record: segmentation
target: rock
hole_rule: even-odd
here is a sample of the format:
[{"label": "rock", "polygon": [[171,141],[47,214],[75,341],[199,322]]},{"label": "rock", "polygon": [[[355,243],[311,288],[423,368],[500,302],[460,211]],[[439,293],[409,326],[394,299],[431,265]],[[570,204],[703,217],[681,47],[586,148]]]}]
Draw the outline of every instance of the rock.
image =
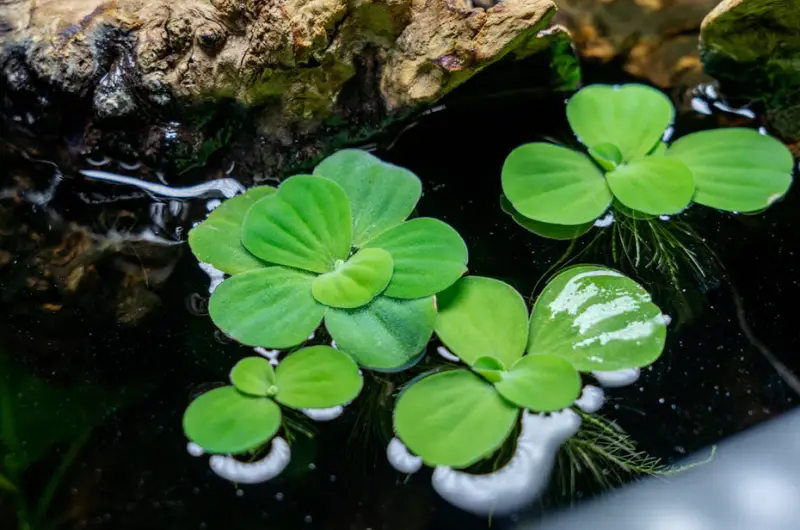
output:
[{"label": "rock", "polygon": [[707,72],[721,82],[721,87],[727,97],[740,97],[758,101],[764,107],[767,120],[776,132],[792,143],[800,140],[800,54],[800,0],[723,0],[703,21],[701,36],[701,55]]},{"label": "rock", "polygon": [[580,56],[604,62],[619,61],[625,71],[632,75],[643,78],[662,88],[689,87],[708,80],[703,73],[697,49],[698,36],[703,18],[720,0],[558,0],[559,12],[553,20],[569,28]]},{"label": "rock", "polygon": [[[547,49],[559,34],[545,31],[556,8],[552,0],[509,0],[496,4],[491,0],[474,7],[472,0],[203,0],[6,0],[0,7],[0,50],[6,86],[18,86],[26,75],[39,83],[33,91],[49,93],[50,112],[88,107],[95,121],[91,126],[102,128],[102,121],[131,117],[125,124],[152,131],[154,125],[171,122],[210,122],[206,115],[197,116],[197,108],[208,114],[206,103],[226,100],[245,109],[257,109],[252,124],[270,148],[296,143],[301,136],[328,131],[331,123],[365,126],[374,130],[387,121],[430,105],[485,68],[507,56],[519,59]],[[202,165],[204,153],[214,152],[226,141],[224,127],[243,128],[226,122],[225,127],[216,124],[213,136],[186,148],[185,158],[194,159],[193,166]],[[24,109],[37,117],[45,106]],[[29,93],[32,80],[24,81]]]}]

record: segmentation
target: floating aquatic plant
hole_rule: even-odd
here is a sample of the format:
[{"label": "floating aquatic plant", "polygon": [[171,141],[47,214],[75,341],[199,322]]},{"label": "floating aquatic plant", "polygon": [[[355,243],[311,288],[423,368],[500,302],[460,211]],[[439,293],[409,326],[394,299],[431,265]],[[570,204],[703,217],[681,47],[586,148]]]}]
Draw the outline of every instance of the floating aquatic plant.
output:
[{"label": "floating aquatic plant", "polygon": [[413,173],[358,150],[343,150],[322,161],[311,174],[290,177],[276,189],[264,185],[224,202],[188,235],[192,251],[201,260],[232,276],[214,290],[208,311],[217,326],[242,344],[280,349],[298,346],[323,322],[338,346],[364,367],[393,371],[409,363],[423,350],[432,333],[436,313],[433,295],[453,284],[466,271],[467,247],[457,232],[444,222],[430,218],[407,219],[421,196],[421,183]]},{"label": "floating aquatic plant", "polygon": [[587,149],[586,153],[554,144],[539,142],[522,145],[509,153],[502,170],[502,188],[507,201],[503,207],[522,226],[545,237],[568,239],[582,235],[611,207],[633,216],[660,216],[680,213],[693,202],[722,210],[749,213],[766,209],[787,192],[792,182],[793,159],[789,150],[778,140],[746,128],[733,128],[696,132],[680,138],[669,146],[661,139],[674,118],[675,110],[669,98],[659,91],[643,85],[630,84],[621,86],[591,85],[577,92],[567,103],[567,118],[574,133]]},{"label": "floating aquatic plant", "polygon": [[248,357],[239,361],[230,372],[231,385],[214,389],[199,396],[187,408],[183,421],[184,431],[188,438],[209,453],[240,454],[259,448],[274,436],[282,422],[281,405],[293,409],[323,409],[345,404],[355,399],[362,387],[363,381],[357,365],[349,356],[329,346],[310,346],[290,354],[274,369],[266,359],[259,357]]},{"label": "floating aquatic plant", "polygon": [[529,318],[525,302],[518,292],[504,282],[482,277],[465,277],[437,296],[439,311],[435,327],[436,335],[470,368],[450,370],[423,377],[407,387],[398,399],[394,416],[395,431],[404,444],[427,464],[465,468],[492,454],[506,440],[518,421],[521,408],[543,413],[570,407],[579,394],[581,387],[580,372],[621,370],[649,365],[659,357],[663,349],[666,330],[665,319],[646,291],[634,281],[611,269],[597,266],[582,265],[568,268],[556,275],[539,296]]}]

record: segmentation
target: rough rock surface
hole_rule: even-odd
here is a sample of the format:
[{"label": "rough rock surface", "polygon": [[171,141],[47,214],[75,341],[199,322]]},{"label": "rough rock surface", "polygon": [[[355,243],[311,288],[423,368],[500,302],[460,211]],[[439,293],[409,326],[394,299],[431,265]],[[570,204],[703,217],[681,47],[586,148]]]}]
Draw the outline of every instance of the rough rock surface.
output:
[{"label": "rough rock surface", "polygon": [[763,104],[768,122],[787,141],[800,142],[800,0],[723,0],[703,21],[701,40],[702,58],[708,73],[719,80],[726,95],[756,100]]},{"label": "rough rock surface", "polygon": [[720,0],[557,0],[559,11],[554,20],[568,28],[581,56],[606,62],[620,61],[625,71],[635,76],[645,78],[662,88],[691,86],[708,79],[704,77],[697,49],[698,36],[703,18]]},{"label": "rough rock surface", "polygon": [[[2,82],[14,93],[35,93],[41,90],[30,86],[35,81],[87,103],[95,121],[120,119],[177,121],[175,110],[223,99],[248,108],[259,108],[256,131],[290,144],[301,134],[314,131],[326,121],[353,122],[367,117],[376,123],[431,104],[487,66],[507,56],[524,57],[547,48],[559,32],[545,31],[556,8],[552,0],[510,0],[485,8],[472,6],[470,0],[172,0],[4,0],[0,5],[0,43],[3,71]],[[196,158],[228,141],[222,132],[220,137],[199,139],[187,156]],[[179,130],[166,137],[181,136]]]}]

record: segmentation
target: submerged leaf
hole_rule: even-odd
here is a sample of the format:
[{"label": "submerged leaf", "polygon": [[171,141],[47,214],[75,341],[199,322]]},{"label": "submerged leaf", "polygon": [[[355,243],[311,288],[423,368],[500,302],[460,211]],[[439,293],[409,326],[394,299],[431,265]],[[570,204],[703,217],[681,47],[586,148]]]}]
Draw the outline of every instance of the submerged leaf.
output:
[{"label": "submerged leaf", "polygon": [[248,357],[238,361],[231,371],[230,376],[231,381],[238,391],[248,395],[265,397],[274,395],[277,390],[275,387],[276,376],[271,364],[265,359],[261,357]]},{"label": "submerged leaf", "polygon": [[524,352],[528,330],[528,313],[526,305],[521,295],[509,285],[494,279],[475,276],[467,276],[437,296],[438,313],[435,328],[436,334],[448,348],[466,363],[472,365],[479,357],[490,356],[499,360],[507,366],[511,366]]},{"label": "submerged leaf", "polygon": [[609,187],[619,201],[629,208],[649,215],[663,215],[679,213],[690,204],[695,190],[692,172],[679,160],[661,155],[653,155],[631,161],[606,174]]},{"label": "submerged leaf", "polygon": [[465,273],[468,254],[466,245],[458,233],[451,227],[442,221],[431,218],[416,218],[390,229],[368,243],[366,248],[379,248],[388,251],[394,261],[394,270],[392,278],[385,292],[386,296],[398,298],[420,298],[430,296],[450,286]]},{"label": "submerged leaf", "polygon": [[515,209],[525,216],[540,222],[565,225],[577,225],[593,221],[603,213],[611,203],[612,197],[601,171],[587,155],[563,147],[544,143],[531,143],[515,148],[505,160],[502,171],[502,187],[504,193]]},{"label": "submerged leaf", "polygon": [[312,295],[313,275],[282,267],[270,267],[246,272],[225,280],[212,294],[209,305],[209,313],[215,324],[230,337],[246,345],[280,349],[295,346],[303,342],[319,326],[325,312],[325,306],[317,302]]},{"label": "submerged leaf", "polygon": [[419,178],[409,170],[387,163],[364,151],[355,149],[346,149],[337,152],[322,161],[314,170],[314,175],[330,179],[340,185],[346,193],[351,205],[354,229],[353,233],[354,245],[360,247],[376,236],[401,223],[410,215],[421,195],[422,187]]},{"label": "submerged leaf", "polygon": [[244,395],[231,386],[214,389],[201,395],[191,403],[184,414],[183,423],[184,432],[188,438],[209,453],[236,454],[257,448],[273,437],[281,423],[281,414],[279,406],[270,399]]},{"label": "submerged leaf", "polygon": [[589,222],[578,225],[561,225],[541,222],[526,217],[516,210],[504,195],[501,195],[501,208],[506,214],[510,215],[516,223],[533,233],[546,238],[557,240],[569,240],[576,239],[589,231],[594,226],[594,222]]},{"label": "submerged leaf", "polygon": [[583,88],[570,98],[567,107],[567,118],[574,133],[589,149],[601,144],[610,143],[618,148],[624,162],[646,154],[654,148],[674,118],[675,111],[670,99],[659,90],[640,84],[627,84],[620,86],[597,84]]},{"label": "submerged leaf", "polygon": [[667,156],[677,159],[687,166],[693,174],[696,188],[694,202],[726,211],[749,212],[765,209],[784,195],[791,185],[794,161],[791,152],[780,141],[751,129],[739,128],[730,128],[697,132],[680,138],[667,150]]},{"label": "submerged leaf", "polygon": [[328,306],[342,308],[355,308],[367,304],[378,294],[384,290],[392,277],[393,267],[393,261],[391,256],[386,250],[368,248],[359,251],[332,271],[319,276],[313,280],[312,292],[316,300]]},{"label": "submerged leaf", "polygon": [[634,281],[609,268],[587,265],[566,268],[549,282],[537,300],[531,317],[528,349],[529,355],[550,354],[565,358],[579,371],[610,371],[645,366],[655,361],[663,350],[666,331],[665,321],[658,307],[652,303],[650,295]]},{"label": "submerged leaf", "polygon": [[226,200],[211,212],[208,218],[190,230],[188,237],[190,248],[199,261],[210,264],[226,274],[234,275],[249,270],[266,266],[264,262],[249,252],[244,246],[241,239],[242,227],[246,213],[261,198],[275,193],[276,189],[270,186],[261,186],[252,188],[244,193]]},{"label": "submerged leaf", "polygon": [[377,297],[368,305],[355,309],[329,309],[325,316],[325,324],[328,331],[342,351],[353,357],[358,364],[368,368],[379,370],[395,370],[407,364],[422,352],[431,337],[436,316],[433,297],[409,300],[395,299],[382,295]]},{"label": "submerged leaf", "polygon": [[363,383],[357,364],[347,355],[329,346],[311,346],[290,354],[279,364],[276,372],[278,392],[275,398],[279,403],[296,409],[309,408],[328,408],[348,403],[354,399],[360,391]]},{"label": "submerged leaf", "polygon": [[500,381],[494,383],[495,388],[504,397],[518,406],[539,412],[548,412],[562,409],[568,407],[578,398],[581,388],[581,377],[570,362],[563,358],[552,355],[542,354],[540,355],[528,355],[520,359],[507,371],[502,373]]},{"label": "submerged leaf", "polygon": [[464,468],[491,454],[505,441],[517,420],[519,409],[501,397],[492,385],[471,372],[464,370],[453,370],[425,377],[407,388],[401,395],[396,405],[394,415],[394,425],[397,435],[412,452],[421,457],[426,464]]},{"label": "submerged leaf", "polygon": [[280,186],[276,194],[261,199],[250,209],[243,222],[242,241],[247,250],[261,259],[268,262],[313,272],[322,273],[332,270],[336,261],[347,259],[351,250],[352,236],[352,222],[349,202],[343,189],[331,180],[315,176],[297,175],[285,180]]}]

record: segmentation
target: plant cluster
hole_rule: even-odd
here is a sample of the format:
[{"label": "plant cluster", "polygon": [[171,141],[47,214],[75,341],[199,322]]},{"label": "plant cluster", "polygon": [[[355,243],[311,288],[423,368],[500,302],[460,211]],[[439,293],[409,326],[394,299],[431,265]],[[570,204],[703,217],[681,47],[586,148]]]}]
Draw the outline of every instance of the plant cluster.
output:
[{"label": "plant cluster", "polygon": [[638,218],[678,214],[693,202],[725,211],[752,213],[766,209],[788,191],[792,181],[793,158],[790,151],[778,140],[746,128],[730,128],[697,132],[685,136],[669,145],[661,139],[676,115],[672,103],[663,93],[647,86],[635,84],[613,86],[597,84],[585,87],[572,96],[567,105],[567,118],[574,134],[587,150],[583,152],[544,142],[524,144],[510,152],[502,168],[503,207],[519,224],[540,235],[558,239],[574,238],[584,233],[612,206],[622,214]]},{"label": "plant cluster", "polygon": [[399,438],[427,464],[465,468],[490,455],[502,445],[517,423],[521,408],[544,413],[567,408],[578,398],[581,388],[580,372],[609,371],[645,366],[655,361],[663,350],[666,328],[660,309],[653,304],[646,290],[619,272],[603,267],[582,265],[564,269],[550,281],[536,301],[530,316],[522,296],[508,284],[485,277],[465,277],[437,297],[439,311],[435,328],[436,335],[467,367],[425,376],[409,385],[398,398],[394,418],[395,429]]}]

